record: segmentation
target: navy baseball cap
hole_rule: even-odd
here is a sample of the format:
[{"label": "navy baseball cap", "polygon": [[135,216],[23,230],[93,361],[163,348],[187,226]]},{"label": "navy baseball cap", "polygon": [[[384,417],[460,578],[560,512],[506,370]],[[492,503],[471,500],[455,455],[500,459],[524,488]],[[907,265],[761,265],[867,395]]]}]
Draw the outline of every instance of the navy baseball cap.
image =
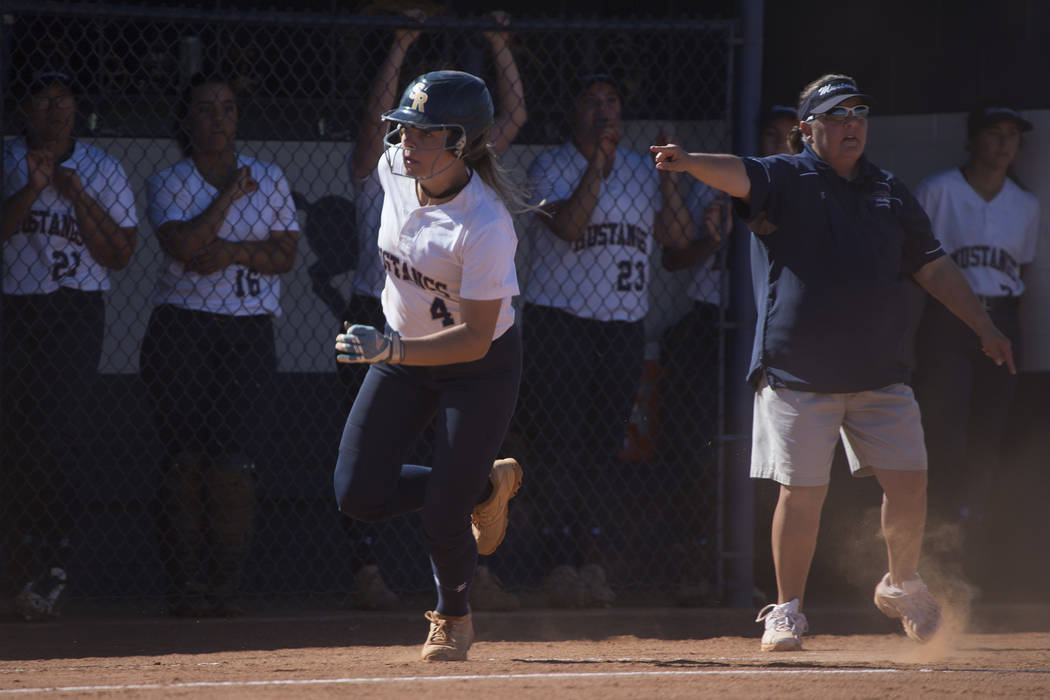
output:
[{"label": "navy baseball cap", "polygon": [[985,103],[971,110],[968,116],[967,125],[967,132],[970,139],[974,137],[983,129],[1003,121],[1012,120],[1017,124],[1021,132],[1026,132],[1033,129],[1033,124],[1024,118],[1013,108],[997,103]]},{"label": "navy baseball cap", "polygon": [[803,121],[814,115],[823,114],[848,98],[859,97],[871,102],[871,97],[861,91],[853,79],[842,76],[834,76],[825,80],[801,103],[798,113],[799,118]]},{"label": "navy baseball cap", "polygon": [[623,93],[620,83],[611,73],[605,72],[593,72],[580,75],[577,80],[576,95],[584,93],[590,86],[599,83],[604,83],[610,85],[622,99]]},{"label": "navy baseball cap", "polygon": [[55,70],[34,71],[25,84],[25,95],[29,96],[34,95],[56,83],[60,83],[66,86],[69,90],[75,94],[76,90],[72,79],[68,73]]},{"label": "navy baseball cap", "polygon": [[774,104],[765,108],[761,113],[760,124],[764,126],[778,119],[786,118],[795,121],[799,120],[797,111],[794,107],[778,104]]}]

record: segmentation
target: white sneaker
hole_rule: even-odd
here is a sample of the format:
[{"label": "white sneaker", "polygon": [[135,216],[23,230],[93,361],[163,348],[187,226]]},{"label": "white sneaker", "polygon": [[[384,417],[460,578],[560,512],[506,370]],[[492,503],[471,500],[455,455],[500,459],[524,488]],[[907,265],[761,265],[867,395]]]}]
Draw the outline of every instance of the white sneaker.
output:
[{"label": "white sneaker", "polygon": [[900,618],[905,632],[909,638],[921,643],[929,641],[939,628],[941,620],[940,607],[918,574],[914,579],[902,582],[900,587],[894,586],[891,581],[890,573],[888,571],[875,588],[874,603],[883,613],[892,618]]},{"label": "white sneaker", "polygon": [[802,647],[802,635],[808,631],[808,623],[806,617],[799,609],[799,600],[796,598],[784,604],[770,604],[763,608],[756,618],[756,622],[765,621],[765,630],[762,638],[761,647],[762,651],[800,651]]}]

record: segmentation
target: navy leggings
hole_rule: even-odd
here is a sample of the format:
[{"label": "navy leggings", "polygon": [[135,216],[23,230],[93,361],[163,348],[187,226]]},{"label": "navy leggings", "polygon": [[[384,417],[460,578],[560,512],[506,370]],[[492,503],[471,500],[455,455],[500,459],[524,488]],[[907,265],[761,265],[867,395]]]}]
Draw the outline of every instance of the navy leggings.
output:
[{"label": "navy leggings", "polygon": [[[470,528],[470,514],[486,491],[489,473],[503,441],[513,413],[521,377],[522,350],[519,329],[514,325],[492,344],[486,356],[478,361],[435,367],[376,365],[370,367],[345,424],[334,475],[335,494],[340,510],[350,517],[370,523],[421,510],[425,540],[438,590],[438,612],[448,615],[466,615],[470,588],[477,559],[477,547]],[[436,415],[434,458],[431,467],[404,464],[408,450]]]}]

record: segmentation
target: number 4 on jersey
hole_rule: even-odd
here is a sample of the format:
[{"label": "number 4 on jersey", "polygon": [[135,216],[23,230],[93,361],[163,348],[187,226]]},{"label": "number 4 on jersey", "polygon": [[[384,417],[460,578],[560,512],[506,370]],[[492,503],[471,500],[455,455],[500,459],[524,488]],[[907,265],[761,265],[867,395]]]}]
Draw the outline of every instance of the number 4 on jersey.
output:
[{"label": "number 4 on jersey", "polygon": [[455,323],[453,316],[448,310],[443,300],[439,297],[435,297],[430,307],[431,317],[436,320],[440,319],[445,327],[454,325]]}]

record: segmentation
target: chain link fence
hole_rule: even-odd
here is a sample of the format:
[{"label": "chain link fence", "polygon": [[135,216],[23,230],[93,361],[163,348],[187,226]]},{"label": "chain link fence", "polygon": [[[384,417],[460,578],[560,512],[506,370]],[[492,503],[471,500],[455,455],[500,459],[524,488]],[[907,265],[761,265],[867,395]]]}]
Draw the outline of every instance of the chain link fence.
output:
[{"label": "chain link fence", "polygon": [[[589,128],[613,128],[619,145],[595,211],[574,243],[563,241],[535,214],[518,215],[520,296],[515,302],[525,341],[526,366],[518,412],[503,450],[526,468],[525,486],[513,503],[507,540],[485,564],[474,607],[607,604],[654,595],[659,602],[712,603],[720,596],[723,253],[704,245],[714,193],[655,175],[647,145],[667,137],[696,150],[729,150],[733,22],[620,22],[433,16],[421,24],[408,15],[332,15],[76,5],[55,9],[14,2],[4,17],[3,186],[3,516],[6,589],[46,617],[51,591],[82,598],[165,599],[174,612],[237,612],[238,601],[260,597],[310,603],[322,597],[365,607],[397,605],[398,596],[428,595],[433,584],[417,517],[369,527],[340,517],[331,491],[336,449],[360,373],[335,369],[333,339],[343,320],[370,321],[377,311],[376,190],[354,153],[368,153],[370,96],[389,110],[412,76],[452,66],[484,77],[493,93],[507,167],[538,203],[571,198],[588,162],[571,143]],[[233,137],[238,168],[207,156]],[[222,76],[215,92],[195,85],[193,75]],[[432,437],[424,433],[414,451],[425,465]],[[619,106],[599,105],[604,90],[614,92]],[[186,143],[197,143],[197,160],[187,159]]]}]

